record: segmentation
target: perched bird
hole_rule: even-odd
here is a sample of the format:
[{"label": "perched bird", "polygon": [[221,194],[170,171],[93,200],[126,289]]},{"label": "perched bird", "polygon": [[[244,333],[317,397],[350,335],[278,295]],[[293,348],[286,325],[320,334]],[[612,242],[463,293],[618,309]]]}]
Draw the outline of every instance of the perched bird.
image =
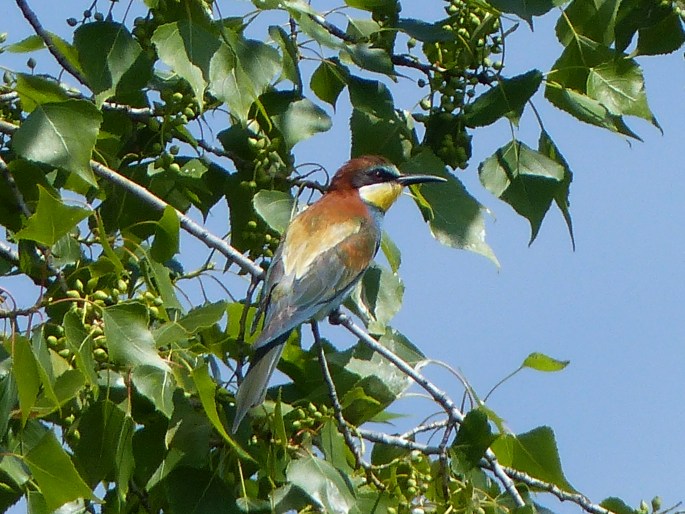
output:
[{"label": "perched bird", "polygon": [[371,263],[379,247],[382,232],[381,225],[384,214],[398,198],[404,186],[426,182],[443,182],[443,178],[427,175],[401,175],[395,166],[380,156],[363,156],[351,160],[341,167],[334,176],[326,193],[317,201],[295,217],[287,228],[266,275],[262,292],[261,309],[264,313],[263,328],[254,345],[255,350],[249,369],[237,392],[233,433],[237,430],[248,410],[264,401],[267,385],[281,356],[285,343],[293,329],[305,322],[314,319],[322,319],[340,306]]}]

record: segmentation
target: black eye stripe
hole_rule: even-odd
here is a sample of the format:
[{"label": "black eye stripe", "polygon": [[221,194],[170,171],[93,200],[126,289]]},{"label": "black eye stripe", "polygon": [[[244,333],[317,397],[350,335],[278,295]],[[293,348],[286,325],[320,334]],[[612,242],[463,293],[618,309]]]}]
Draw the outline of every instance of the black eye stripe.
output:
[{"label": "black eye stripe", "polygon": [[384,168],[373,168],[368,172],[375,180],[381,179],[381,181],[390,181],[396,179],[396,176],[386,169]]}]

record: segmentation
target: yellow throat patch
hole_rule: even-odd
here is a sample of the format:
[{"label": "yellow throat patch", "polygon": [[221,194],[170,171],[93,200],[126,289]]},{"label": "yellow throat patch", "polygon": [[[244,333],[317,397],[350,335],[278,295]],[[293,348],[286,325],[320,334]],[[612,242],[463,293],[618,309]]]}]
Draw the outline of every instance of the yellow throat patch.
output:
[{"label": "yellow throat patch", "polygon": [[358,191],[360,196],[364,202],[375,207],[385,212],[389,209],[398,198],[402,191],[402,186],[395,182],[384,182],[382,183],[374,184],[362,186]]}]

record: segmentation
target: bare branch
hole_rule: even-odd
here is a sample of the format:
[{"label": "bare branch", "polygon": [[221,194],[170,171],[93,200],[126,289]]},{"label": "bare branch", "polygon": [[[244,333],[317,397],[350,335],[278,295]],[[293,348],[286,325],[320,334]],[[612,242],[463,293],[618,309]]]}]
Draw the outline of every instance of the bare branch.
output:
[{"label": "bare branch", "polygon": [[8,244],[3,241],[0,241],[0,256],[11,263],[12,265],[17,266],[19,265],[19,257],[18,253],[13,250]]},{"label": "bare branch", "polygon": [[342,434],[346,444],[355,457],[356,466],[362,468],[366,473],[367,479],[382,491],[386,488],[378,479],[373,472],[371,465],[365,462],[362,455],[362,451],[356,444],[342,413],[342,406],[339,401],[333,380],[329,369],[319,331],[317,321],[312,321],[311,326],[315,344],[318,350],[319,361],[323,377],[329,391],[329,396],[331,400],[337,425],[339,430]]}]

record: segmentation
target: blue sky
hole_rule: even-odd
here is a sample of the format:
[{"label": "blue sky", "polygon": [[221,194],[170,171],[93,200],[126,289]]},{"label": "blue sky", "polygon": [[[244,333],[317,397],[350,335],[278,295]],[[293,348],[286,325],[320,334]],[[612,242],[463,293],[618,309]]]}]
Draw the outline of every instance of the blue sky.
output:
[{"label": "blue sky", "polygon": [[[629,143],[617,136],[583,124],[549,106],[539,94],[535,101],[548,129],[575,172],[570,198],[577,248],[573,252],[561,214],[553,211],[545,221],[537,240],[528,248],[529,224],[479,186],[476,164],[510,139],[510,127],[503,122],[475,133],[472,166],[458,175],[470,190],[492,213],[487,225],[488,240],[502,265],[499,270],[483,257],[443,247],[431,238],[413,201],[404,197],[386,218],[385,228],[402,250],[403,262],[400,272],[406,286],[404,306],[393,323],[430,357],[460,369],[482,396],[534,350],[572,361],[566,370],[552,375],[525,371],[497,390],[489,402],[514,433],[549,424],[555,431],[566,476],[575,487],[596,501],[608,496],[619,496],[633,505],[661,494],[665,507],[685,499],[685,438],[681,435],[685,422],[685,328],[683,322],[685,311],[685,204],[680,196],[685,189],[685,170],[679,155],[685,130],[685,68],[682,53],[643,59],[649,102],[664,131],[664,135],[643,121],[629,121],[645,141]],[[547,19],[537,20],[534,33],[523,24],[508,43],[506,75],[513,75],[535,67],[546,72],[562,49],[553,36],[555,13]],[[333,172],[349,155],[346,96],[342,95],[332,130],[297,146],[297,162],[320,162]],[[33,2],[48,29],[62,34],[66,17],[80,13],[86,3],[64,2],[56,13],[52,2]],[[0,28],[13,42],[27,35],[29,29],[16,8],[8,3]],[[458,399],[461,394],[460,384],[440,367],[431,364],[423,372]],[[394,411],[419,413],[406,424],[434,411],[429,401],[414,398],[400,401]],[[402,79],[393,89],[398,105],[409,109],[416,98],[413,83]],[[517,137],[534,146],[537,140],[537,126],[529,112]],[[0,65],[24,71],[25,56],[2,55]],[[225,233],[225,215],[219,211],[208,222],[214,233]],[[580,509],[540,496],[544,504],[556,511],[575,512]],[[406,2],[404,16],[425,16],[428,7]],[[326,332],[342,347],[353,342],[349,334],[335,330]],[[53,70],[51,57],[44,51],[37,56],[38,71]],[[193,242],[184,238],[183,255],[193,255]],[[431,1],[431,16],[438,17],[442,2]],[[223,15],[230,15],[233,2],[221,2]],[[24,299],[27,305],[35,299],[32,294]]]}]

